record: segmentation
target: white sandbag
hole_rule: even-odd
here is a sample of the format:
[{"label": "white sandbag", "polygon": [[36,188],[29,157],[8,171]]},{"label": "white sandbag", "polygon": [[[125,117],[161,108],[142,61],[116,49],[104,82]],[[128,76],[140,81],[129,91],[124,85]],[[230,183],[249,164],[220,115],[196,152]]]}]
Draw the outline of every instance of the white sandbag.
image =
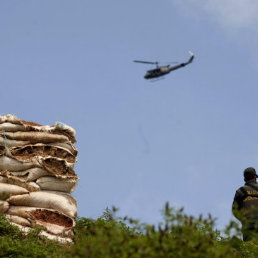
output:
[{"label": "white sandbag", "polygon": [[26,213],[29,214],[31,219],[35,221],[39,221],[54,225],[57,225],[62,227],[65,229],[70,229],[74,227],[75,226],[75,222],[74,219],[71,218],[62,213],[59,212],[52,209],[45,209],[32,207],[35,209],[30,209],[32,210],[28,211],[28,208]]},{"label": "white sandbag", "polygon": [[70,140],[72,143],[76,142],[75,136],[76,134],[75,130],[71,127],[60,122],[58,122],[53,126],[46,125],[46,126],[41,125],[31,122],[29,122],[22,120],[21,121],[23,125],[26,129],[26,131],[33,131],[46,132],[58,135],[63,135],[69,138],[69,142]]},{"label": "white sandbag", "polygon": [[76,138],[75,137],[76,133],[74,129],[71,127],[65,124],[60,122],[55,122],[57,123],[53,126],[48,126],[34,127],[36,126],[32,127],[36,130],[47,132],[50,132],[54,134],[64,135],[68,137],[71,142],[74,143],[76,142]]},{"label": "white sandbag", "polygon": [[72,229],[66,229],[65,227],[54,224],[53,224],[38,220],[34,220],[36,221],[32,221],[32,227],[34,227],[39,226],[44,228],[48,233],[56,235],[60,235],[66,237],[73,237],[74,235],[74,234]]},{"label": "white sandbag", "polygon": [[57,175],[48,171],[45,169],[35,167],[37,168],[33,168],[23,171],[10,171],[0,172],[0,175],[3,175],[3,173],[9,177],[17,178],[18,179],[22,182],[30,182],[35,181],[39,178],[46,176],[49,176],[66,179],[71,179],[75,181],[76,182],[79,180],[77,176],[73,175]]},{"label": "white sandbag", "polygon": [[44,237],[50,240],[59,242],[60,243],[64,244],[71,243],[72,245],[73,241],[71,238],[67,237],[62,237],[51,234],[44,231],[41,231],[39,235],[39,236]]},{"label": "white sandbag", "polygon": [[0,196],[4,196],[6,193],[8,198],[9,197],[15,195],[21,195],[29,193],[27,192],[29,191],[24,188],[16,185],[15,185],[4,183],[0,183]]},{"label": "white sandbag", "polygon": [[[53,241],[56,241],[63,244],[69,243],[73,243],[72,239],[68,237],[62,237],[54,235],[51,234],[44,231],[41,231],[39,234],[40,237],[42,238],[46,238]],[[21,231],[25,234],[27,234],[33,229],[30,227],[22,226],[18,224],[13,222],[8,222],[12,225],[15,226]]]},{"label": "white sandbag", "polygon": [[9,207],[9,203],[5,201],[1,200],[0,201],[0,214],[2,214],[8,211]]},{"label": "white sandbag", "polygon": [[8,175],[8,172],[4,171],[3,171],[1,172],[0,173],[0,182],[21,187],[26,189],[30,192],[39,191],[40,189],[39,185],[34,182],[24,182],[24,180],[18,178],[13,176]]},{"label": "white sandbag", "polygon": [[74,129],[70,126],[68,126],[68,125],[61,122],[56,122],[55,125],[55,129],[57,130],[64,131],[68,134],[72,136],[71,137],[75,138],[76,137],[76,133],[75,129]]},{"label": "white sandbag", "polygon": [[36,180],[41,177],[46,176],[50,176],[54,174],[52,174],[46,170],[42,168],[39,168],[35,167],[37,168],[33,168],[23,171],[8,171],[8,175],[20,178],[21,179],[25,182],[35,181]]},{"label": "white sandbag", "polygon": [[34,164],[31,162],[20,162],[15,159],[5,156],[0,156],[0,171],[3,170],[16,171],[20,171],[24,170],[29,169],[36,166],[36,164]]},{"label": "white sandbag", "polygon": [[71,127],[65,124],[60,122],[55,122],[57,123],[53,126],[43,126],[37,123],[22,120],[17,117],[9,114],[5,116],[0,116],[0,124],[4,123],[8,123],[22,126],[21,129],[14,131],[23,131],[24,128],[27,131],[33,131],[50,132],[53,134],[59,134],[66,135],[70,140],[70,141],[74,143],[76,141],[75,137],[76,133],[74,129]]},{"label": "white sandbag", "polygon": [[45,158],[39,157],[38,156],[38,161],[41,166],[48,171],[53,174],[60,177],[65,176],[63,177],[72,176],[76,176],[76,175],[73,169],[74,165],[74,163],[69,163],[62,159],[50,157]]},{"label": "white sandbag", "polygon": [[[13,147],[29,145],[30,143],[30,141],[22,141],[12,140],[8,139],[2,135],[0,137],[0,146]],[[52,143],[48,143],[48,145],[53,146],[64,148],[66,150],[70,152],[75,156],[78,154],[78,151],[74,145],[69,142],[56,142]]]},{"label": "white sandbag", "polygon": [[7,220],[7,221],[12,222],[16,224],[18,224],[22,226],[33,227],[39,226],[45,228],[45,230],[49,233],[57,235],[73,237],[74,234],[73,233],[72,229],[68,228],[66,228],[63,226],[58,225],[49,223],[44,221],[38,220],[32,220],[31,222],[27,219],[19,216],[6,214],[5,216]]},{"label": "white sandbag", "polygon": [[4,146],[0,146],[0,156],[5,155],[6,151],[7,153],[7,148]]},{"label": "white sandbag", "polygon": [[54,134],[46,132],[33,132],[30,131],[26,132],[4,132],[6,133],[0,132],[0,135],[5,135],[6,138],[9,139],[21,141],[31,141],[29,142],[33,144],[36,143],[46,143],[61,142],[65,142],[69,141],[69,138],[67,136],[63,135]]},{"label": "white sandbag", "polygon": [[75,225],[75,221],[69,217],[68,217],[61,213],[53,210],[48,209],[44,209],[33,207],[15,206],[11,206],[9,210],[8,209],[8,214],[25,218],[31,221],[33,227],[34,226],[40,226],[44,227],[47,231],[53,234],[57,234],[65,236],[73,236],[73,232],[72,229]]},{"label": "white sandbag", "polygon": [[[72,239],[71,238],[56,236],[48,233],[44,231],[40,231],[39,236],[42,238],[46,238],[50,240],[55,241],[62,243],[73,243]],[[33,229],[31,227],[23,226],[17,223],[12,222],[8,222],[12,225],[16,227],[23,233],[26,235]]]},{"label": "white sandbag", "polygon": [[[59,147],[63,148],[68,151],[72,153],[75,157],[76,155],[77,157],[78,151],[74,145],[72,144],[70,143],[72,142],[65,142],[67,143],[63,142],[65,143],[49,143],[48,145]],[[16,146],[18,146],[17,144]]]},{"label": "white sandbag", "polygon": [[6,214],[5,216],[7,220],[7,221],[12,222],[18,224],[22,226],[26,226],[31,227],[31,222],[28,220],[22,217],[13,215]]},{"label": "white sandbag", "polygon": [[63,134],[67,136],[72,143],[75,143],[76,141],[76,137],[75,139],[76,134],[75,130],[71,127],[65,124],[60,122],[56,122],[55,126],[53,126],[51,132],[55,134]]},{"label": "white sandbag", "polygon": [[[30,213],[38,209],[40,209],[35,207],[18,206],[12,206],[12,204],[9,208],[8,213],[9,215],[13,215],[18,216],[25,218],[31,218]],[[40,210],[42,210],[41,208]]]},{"label": "white sandbag", "polygon": [[18,146],[22,146],[30,144],[30,142],[28,141],[21,141],[11,140],[4,137],[2,136],[4,135],[0,136],[0,146],[13,147]]},{"label": "white sandbag", "polygon": [[38,191],[42,190],[41,189],[39,185],[37,183],[33,182],[28,182],[24,185],[25,187],[25,188],[31,192]]},{"label": "white sandbag", "polygon": [[[9,176],[17,177],[18,178],[24,181],[25,183],[27,179],[29,172],[28,174],[27,170],[24,171],[5,171],[5,173]],[[1,176],[1,171],[0,174]]]},{"label": "white sandbag", "polygon": [[77,205],[76,201],[70,194],[66,193],[50,191],[41,191],[37,192],[32,192],[28,194],[19,195],[15,196],[12,196],[8,199],[7,200],[11,205],[22,206],[37,207],[51,209],[58,211],[68,216],[69,217],[75,218],[77,214]]},{"label": "white sandbag", "polygon": [[75,138],[75,134],[76,134],[75,130],[71,127],[61,122],[56,122],[54,126],[43,126],[37,123],[26,121],[19,119],[17,116],[9,114],[8,115],[2,116],[0,116],[0,124],[3,123],[10,123],[19,125],[23,125],[26,129],[27,130],[50,131],[49,132],[57,133],[54,131],[60,131],[63,133],[65,133],[71,137]]},{"label": "white sandbag", "polygon": [[47,176],[37,179],[36,183],[40,186],[41,190],[45,190],[56,191],[66,192],[70,193],[71,192],[75,189],[78,179],[68,178],[65,179],[52,177],[50,176]]},{"label": "white sandbag", "polygon": [[13,206],[11,205],[8,210],[8,214],[18,216],[25,218],[29,218],[31,220],[37,220],[47,222],[47,223],[59,225],[64,227],[68,229],[73,228],[75,225],[75,220],[71,218],[64,214],[52,209],[48,209],[35,207],[21,206]]},{"label": "white sandbag", "polygon": [[[40,231],[39,236],[42,238],[46,238],[52,241],[56,241],[63,244],[72,244],[73,242],[73,240],[71,238],[67,237],[63,237],[54,235],[44,231]],[[32,229],[31,227],[27,227],[19,225],[19,224],[13,222],[9,222],[11,225],[16,226],[19,230],[25,234],[25,235],[29,233]]]},{"label": "white sandbag", "polygon": [[5,123],[0,123],[0,131],[11,132],[21,131],[25,131],[26,130],[24,126],[23,125],[15,124],[8,122],[3,122]]},{"label": "white sandbag", "polygon": [[0,123],[4,123],[7,122],[15,124],[22,124],[20,119],[16,116],[11,114],[8,114],[4,116],[0,116]]},{"label": "white sandbag", "polygon": [[10,149],[11,156],[18,160],[23,162],[27,162],[31,161],[34,157],[39,157],[37,156],[44,157],[53,157],[63,159],[67,161],[67,162],[74,163],[76,162],[76,159],[74,155],[69,151],[63,148],[46,144],[35,144],[33,145],[29,145],[18,147],[14,147]]},{"label": "white sandbag", "polygon": [[30,227],[23,226],[13,222],[8,222],[12,225],[18,227],[19,230],[25,234],[27,234],[33,229]]}]

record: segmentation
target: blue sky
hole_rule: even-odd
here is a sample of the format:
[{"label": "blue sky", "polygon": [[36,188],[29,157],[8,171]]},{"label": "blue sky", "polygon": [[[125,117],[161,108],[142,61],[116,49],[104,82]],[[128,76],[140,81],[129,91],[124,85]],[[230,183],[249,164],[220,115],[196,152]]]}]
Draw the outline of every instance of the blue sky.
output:
[{"label": "blue sky", "polygon": [[[257,83],[258,59],[257,48],[258,38],[256,25],[258,5],[254,1],[226,0],[183,0],[123,0],[76,0],[72,1],[62,0],[26,1],[11,0],[0,2],[0,55],[1,115],[12,113],[23,119],[45,124],[53,124],[60,120],[76,129],[79,154],[75,170],[81,179],[74,194],[78,202],[79,216],[97,218],[108,205],[120,208],[119,214],[132,216],[144,222],[155,223],[161,220],[161,210],[166,201],[178,208],[184,206],[187,213],[195,215],[211,213],[217,220],[218,227],[222,228],[232,218],[231,206],[235,191],[243,183],[242,172],[248,166],[258,166],[258,124]],[[133,63],[134,59],[153,61],[185,61],[189,59],[188,50],[195,52],[196,58],[192,64],[168,75],[165,79],[154,83],[144,80],[145,71],[152,66]]]}]

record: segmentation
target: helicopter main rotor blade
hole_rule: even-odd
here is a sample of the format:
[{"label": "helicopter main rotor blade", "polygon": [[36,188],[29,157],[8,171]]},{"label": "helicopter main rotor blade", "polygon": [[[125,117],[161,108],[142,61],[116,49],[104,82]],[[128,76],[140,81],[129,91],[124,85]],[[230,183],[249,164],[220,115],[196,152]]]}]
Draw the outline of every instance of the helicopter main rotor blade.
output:
[{"label": "helicopter main rotor blade", "polygon": [[179,62],[174,61],[172,62],[161,62],[161,64],[178,64]]},{"label": "helicopter main rotor blade", "polygon": [[138,60],[134,60],[134,62],[139,63],[150,64],[154,64],[158,65],[158,62],[151,62]]}]

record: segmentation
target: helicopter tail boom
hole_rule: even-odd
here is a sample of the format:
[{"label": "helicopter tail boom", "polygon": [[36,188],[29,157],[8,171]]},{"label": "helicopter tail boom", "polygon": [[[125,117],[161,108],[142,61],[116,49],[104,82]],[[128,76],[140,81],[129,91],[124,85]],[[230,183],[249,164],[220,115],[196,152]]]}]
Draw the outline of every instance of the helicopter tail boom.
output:
[{"label": "helicopter tail boom", "polygon": [[188,64],[192,62],[195,57],[193,53],[190,51],[189,52],[190,56],[191,55],[187,63],[185,64]]}]

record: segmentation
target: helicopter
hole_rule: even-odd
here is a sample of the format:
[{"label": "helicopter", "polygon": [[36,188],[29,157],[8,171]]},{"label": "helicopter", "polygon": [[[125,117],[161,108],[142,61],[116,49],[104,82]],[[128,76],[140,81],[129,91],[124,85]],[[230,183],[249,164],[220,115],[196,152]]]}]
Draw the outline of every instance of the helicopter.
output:
[{"label": "helicopter", "polygon": [[176,62],[171,62],[170,64],[162,66],[159,66],[159,62],[151,62],[138,60],[134,60],[134,62],[139,63],[148,64],[152,64],[156,65],[156,68],[154,69],[148,70],[144,77],[146,79],[152,79],[160,77],[165,75],[175,70],[183,67],[191,63],[193,60],[195,56],[194,55],[191,51],[189,51],[190,57],[188,61],[187,62],[178,64],[174,66],[170,66],[171,63],[175,63]]}]

